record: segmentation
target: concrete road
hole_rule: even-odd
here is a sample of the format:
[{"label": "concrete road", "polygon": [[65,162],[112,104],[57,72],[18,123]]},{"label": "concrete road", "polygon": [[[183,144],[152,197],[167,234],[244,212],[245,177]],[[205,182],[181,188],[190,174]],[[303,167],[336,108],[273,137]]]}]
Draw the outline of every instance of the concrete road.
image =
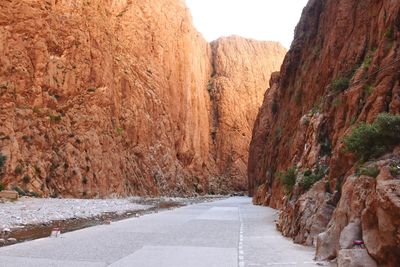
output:
[{"label": "concrete road", "polygon": [[236,197],[224,200],[199,204],[125,220],[107,225],[98,226],[64,234],[58,238],[46,238],[14,245],[0,249],[0,266],[90,266],[175,267],[227,267],[260,266],[317,266],[313,261],[313,249],[293,244],[290,240],[283,237],[275,229],[274,220],[276,216],[276,211],[265,207],[253,206],[249,197]]}]

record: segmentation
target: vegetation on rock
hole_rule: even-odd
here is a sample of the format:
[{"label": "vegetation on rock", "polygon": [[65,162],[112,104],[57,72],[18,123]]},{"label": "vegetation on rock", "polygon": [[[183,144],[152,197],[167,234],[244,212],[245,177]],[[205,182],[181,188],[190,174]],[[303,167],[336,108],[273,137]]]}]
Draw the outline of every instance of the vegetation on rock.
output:
[{"label": "vegetation on rock", "polygon": [[361,124],[352,131],[349,135],[345,137],[345,145],[347,150],[354,153],[358,158],[359,160],[364,161],[381,156],[385,153],[390,152],[396,145],[400,144],[400,115],[394,115],[386,113],[380,113],[372,124],[364,123]]},{"label": "vegetation on rock", "polygon": [[305,190],[309,190],[315,183],[319,181],[324,177],[326,173],[326,169],[323,168],[318,166],[316,169],[312,170],[307,170],[303,173],[303,177],[300,183],[300,186]]},{"label": "vegetation on rock", "polygon": [[7,157],[0,152],[0,174],[1,174],[6,162],[7,158]]},{"label": "vegetation on rock", "polygon": [[295,185],[296,181],[296,178],[298,173],[296,168],[295,167],[291,167],[285,171],[278,173],[278,176],[280,180],[284,187],[285,193],[287,195],[291,194]]},{"label": "vegetation on rock", "polygon": [[379,174],[380,173],[380,169],[376,166],[371,166],[367,167],[362,167],[358,170],[357,171],[357,175],[363,175],[372,177],[376,178]]},{"label": "vegetation on rock", "polygon": [[339,77],[333,81],[332,82],[330,86],[331,86],[331,90],[334,92],[341,92],[349,88],[350,82],[351,79],[348,77]]}]

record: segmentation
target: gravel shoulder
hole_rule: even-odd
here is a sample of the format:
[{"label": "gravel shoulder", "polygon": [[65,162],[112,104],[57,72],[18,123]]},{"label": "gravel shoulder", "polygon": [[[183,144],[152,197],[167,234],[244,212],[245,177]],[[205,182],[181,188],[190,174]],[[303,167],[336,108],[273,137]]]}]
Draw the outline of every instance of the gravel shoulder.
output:
[{"label": "gravel shoulder", "polygon": [[[59,228],[62,233],[73,231],[93,226],[104,224],[132,217],[139,217],[144,214],[157,212],[161,210],[170,209],[193,204],[213,201],[226,198],[222,196],[204,196],[189,198],[164,197],[154,198],[134,197],[119,199],[47,199],[23,197],[16,201],[7,201],[0,203],[0,247],[3,246],[11,245],[17,242],[21,242],[49,236],[53,228]],[[5,237],[3,230],[10,231]]]},{"label": "gravel shoulder", "polygon": [[51,221],[56,221],[77,218],[87,218],[94,217],[103,213],[113,212],[119,214],[132,210],[138,210],[150,208],[150,205],[144,205],[133,202],[132,199],[52,199],[27,198],[21,198],[20,200],[13,202],[0,203],[0,227],[14,228],[15,227],[22,227],[27,225],[47,223]]}]

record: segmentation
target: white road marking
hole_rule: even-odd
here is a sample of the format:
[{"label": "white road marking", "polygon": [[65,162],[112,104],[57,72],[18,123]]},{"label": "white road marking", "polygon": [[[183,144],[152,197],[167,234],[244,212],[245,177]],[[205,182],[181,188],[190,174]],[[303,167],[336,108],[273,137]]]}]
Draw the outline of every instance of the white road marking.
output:
[{"label": "white road marking", "polygon": [[245,267],[245,263],[243,245],[243,228],[244,230],[243,219],[241,213],[240,205],[239,204],[238,210],[240,225],[239,236],[238,253],[238,263],[239,267]]}]

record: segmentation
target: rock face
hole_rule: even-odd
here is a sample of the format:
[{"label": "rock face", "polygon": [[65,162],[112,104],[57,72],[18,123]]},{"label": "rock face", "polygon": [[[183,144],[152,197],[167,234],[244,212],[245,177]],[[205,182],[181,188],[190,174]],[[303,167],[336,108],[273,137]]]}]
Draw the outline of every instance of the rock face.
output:
[{"label": "rock face", "polygon": [[[286,52],[279,43],[254,41],[233,36],[229,38],[223,38],[211,43],[213,72],[208,88],[212,99],[212,141],[214,145],[214,158],[221,176],[234,181],[233,187],[240,190],[247,190],[247,170],[248,150],[253,126],[258,110],[262,103],[264,94],[269,83],[272,72],[278,70],[281,65]],[[225,179],[218,186],[224,188]]]},{"label": "rock face", "polygon": [[[317,258],[330,259],[338,256],[341,232],[348,226],[360,222],[362,235],[367,251],[380,266],[400,266],[400,241],[398,216],[400,208],[400,195],[396,193],[400,190],[399,177],[389,173],[389,169],[398,163],[399,150],[387,151],[386,155],[365,164],[366,168],[378,168],[380,172],[377,179],[364,175],[356,175],[359,159],[344,149],[343,139],[361,122],[371,123],[379,113],[386,112],[396,114],[400,112],[400,77],[398,73],[400,54],[400,1],[310,0],[296,29],[295,39],[280,71],[272,76],[270,88],[265,95],[264,101],[256,120],[250,147],[248,171],[250,190],[254,197],[254,202],[282,209],[278,226],[284,234],[293,238],[299,243],[312,244],[317,239]],[[313,185],[306,186],[313,179],[322,181]],[[284,182],[292,181],[292,188]]]},{"label": "rock face", "polygon": [[[219,193],[245,188],[246,159],[248,151],[244,149],[250,140],[250,126],[256,115],[256,109],[245,107],[262,102],[260,95],[266,90],[270,73],[278,69],[285,53],[284,48],[272,43],[261,43],[235,38],[217,41],[214,46],[228,49],[215,52],[192,26],[190,15],[182,0],[151,1],[147,0],[92,1],[76,0],[20,1],[12,0],[0,2],[0,152],[7,157],[2,184],[46,196],[61,196],[88,197],[135,194],[148,195],[180,195],[210,192]],[[228,127],[222,126],[233,122],[246,125],[241,138]],[[232,81],[220,82],[212,93],[207,90],[213,79],[219,80],[229,76]],[[228,115],[242,92],[243,106]],[[235,118],[236,114],[250,112],[248,117]],[[245,74],[230,76],[225,71]],[[223,118],[217,117],[215,111],[225,114]],[[241,79],[249,82],[237,87]],[[230,172],[234,172],[234,179],[229,179]],[[234,147],[228,146],[229,142],[236,142]],[[218,60],[213,60],[213,55],[218,55]],[[218,187],[222,182],[226,188]],[[255,62],[255,68],[248,69]]]}]

